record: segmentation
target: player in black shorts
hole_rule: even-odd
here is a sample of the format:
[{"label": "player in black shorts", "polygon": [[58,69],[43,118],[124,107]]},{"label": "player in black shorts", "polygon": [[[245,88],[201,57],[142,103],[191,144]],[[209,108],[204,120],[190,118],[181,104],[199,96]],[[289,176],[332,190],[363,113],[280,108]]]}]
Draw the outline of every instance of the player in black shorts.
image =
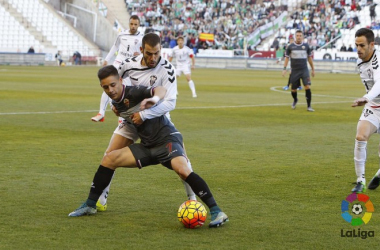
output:
[{"label": "player in black shorts", "polygon": [[110,183],[115,170],[120,167],[131,168],[142,168],[149,165],[161,164],[175,171],[182,179],[186,181],[202,201],[209,207],[211,214],[211,221],[208,227],[217,227],[224,224],[228,219],[227,215],[218,206],[206,182],[198,175],[190,170],[187,166],[187,158],[183,146],[183,141],[181,133],[176,129],[171,121],[164,115],[146,120],[140,123],[137,113],[144,109],[156,104],[165,96],[167,90],[163,87],[150,88],[139,86],[124,86],[116,68],[111,65],[100,69],[98,72],[98,76],[101,86],[105,92],[113,101],[112,103],[116,113],[122,117],[129,123],[135,125],[142,143],[137,143],[105,154],[97,171],[93,179],[88,199],[77,209],[68,215],[74,217],[86,215],[96,214],[96,203],[103,191]]},{"label": "player in black shorts", "polygon": [[289,44],[286,50],[285,56],[284,67],[282,75],[285,76],[288,62],[290,57],[291,61],[291,67],[292,71],[290,75],[290,84],[292,84],[292,88],[291,92],[293,99],[292,109],[295,109],[298,101],[297,92],[298,87],[296,83],[301,79],[303,84],[305,87],[305,93],[307,104],[307,111],[313,112],[314,110],[311,106],[311,102],[312,96],[310,86],[311,84],[309,72],[307,63],[309,63],[311,67],[311,75],[314,77],[315,74],[314,69],[311,50],[308,44],[303,42],[303,34],[301,30],[296,30],[296,40],[293,44]]}]

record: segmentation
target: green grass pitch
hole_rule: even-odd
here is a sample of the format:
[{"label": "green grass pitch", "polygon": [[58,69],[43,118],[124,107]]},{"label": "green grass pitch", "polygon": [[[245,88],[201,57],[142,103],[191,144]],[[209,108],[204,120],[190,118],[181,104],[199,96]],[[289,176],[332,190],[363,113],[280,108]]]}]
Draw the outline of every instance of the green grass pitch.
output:
[{"label": "green grass pitch", "polygon": [[[104,124],[91,122],[90,118],[97,113],[101,91],[96,75],[97,67],[18,67],[0,66],[0,201],[0,249],[357,249],[378,248],[380,233],[380,190],[367,192],[376,208],[368,225],[353,227],[341,218],[341,202],[350,192],[356,179],[353,161],[353,149],[357,122],[362,109],[349,107],[353,100],[365,93],[358,74],[324,74],[318,72],[312,80],[313,106],[316,112],[307,112],[304,91],[299,91],[299,102],[295,111],[291,109],[292,98],[289,91],[281,90],[288,80],[277,71],[194,69],[193,76],[199,98],[193,99],[183,75],[178,81],[179,94],[176,109],[171,113],[173,122],[182,133],[194,170],[207,181],[219,205],[231,219],[223,228],[210,229],[206,226],[196,230],[185,229],[176,218],[178,206],[186,199],[183,186],[176,174],[161,166],[153,166],[142,169],[118,169],[112,182],[107,211],[93,216],[70,219],[67,215],[86,199],[92,179],[117,123],[117,118],[108,110]],[[374,135],[368,144],[367,183],[380,166],[377,151],[379,140],[378,135]],[[341,233],[359,229],[363,231],[374,231],[375,236],[366,238],[342,237]]]}]

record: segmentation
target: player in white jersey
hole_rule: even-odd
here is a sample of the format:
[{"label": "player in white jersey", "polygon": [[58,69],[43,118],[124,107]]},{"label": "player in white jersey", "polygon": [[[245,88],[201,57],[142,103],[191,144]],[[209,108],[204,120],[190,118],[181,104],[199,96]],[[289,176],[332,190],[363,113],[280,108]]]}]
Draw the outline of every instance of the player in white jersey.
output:
[{"label": "player in white jersey", "polygon": [[[114,44],[103,62],[103,66],[109,65],[107,64],[114,56],[117,51],[117,55],[112,65],[118,68],[123,60],[129,57],[135,56],[140,54],[140,49],[143,35],[137,30],[140,25],[140,18],[136,15],[132,15],[129,20],[129,30],[124,31],[119,34]],[[91,118],[92,121],[97,122],[104,122],[105,112],[107,107],[111,100],[103,90],[101,98],[99,111],[97,115]],[[130,85],[129,79],[124,79],[123,82],[124,85]]]},{"label": "player in white jersey", "polygon": [[191,69],[195,69],[195,60],[193,50],[188,47],[184,45],[184,38],[182,37],[178,37],[177,39],[177,43],[178,45],[173,48],[172,51],[172,55],[170,55],[169,60],[171,62],[174,56],[176,59],[176,68],[177,76],[179,76],[183,73],[185,76],[188,82],[188,84],[192,92],[192,96],[195,98],[197,97],[195,86],[195,85],[191,78]]},{"label": "player in white jersey", "polygon": [[[366,89],[366,93],[363,97],[356,99],[351,107],[364,106],[362,113],[357,125],[357,130],[355,142],[354,155],[355,170],[357,177],[356,185],[352,190],[352,192],[359,193],[365,192],[366,188],[365,172],[366,152],[367,142],[372,134],[376,133],[380,133],[380,62],[380,53],[374,49],[374,34],[372,30],[365,28],[361,28],[355,32],[355,44],[357,48],[358,59],[357,64],[361,79]],[[378,170],[376,174],[370,182],[368,186],[369,189],[375,189],[379,186],[380,178],[380,170]]]},{"label": "player in white jersey", "polygon": [[[135,124],[142,124],[143,120],[159,117],[165,114],[169,117],[169,112],[175,108],[176,102],[177,83],[174,66],[168,61],[164,59],[160,56],[161,50],[161,41],[159,36],[154,33],[148,33],[143,37],[141,51],[141,55],[134,57],[125,59],[117,69],[120,77],[124,78],[129,77],[133,86],[140,86],[152,87],[161,86],[165,87],[167,91],[163,101],[159,102],[157,106],[142,111],[138,113],[132,119]],[[130,145],[138,139],[137,131],[134,125],[124,119],[115,130],[105,154],[115,150],[120,149]],[[99,199],[97,206],[98,211],[105,211],[110,185],[103,192]],[[196,199],[194,192],[187,183],[183,181],[187,195],[190,200]],[[190,162],[188,159],[188,166],[191,171],[192,169]]]}]

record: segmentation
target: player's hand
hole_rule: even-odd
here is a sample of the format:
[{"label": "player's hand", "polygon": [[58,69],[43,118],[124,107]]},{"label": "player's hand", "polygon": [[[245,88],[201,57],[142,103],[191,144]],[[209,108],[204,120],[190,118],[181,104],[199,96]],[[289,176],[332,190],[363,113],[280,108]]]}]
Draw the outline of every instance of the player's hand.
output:
[{"label": "player's hand", "polygon": [[133,56],[137,56],[141,53],[138,52],[134,52]]},{"label": "player's hand", "polygon": [[108,64],[109,63],[105,60],[104,59],[102,66],[107,66]]},{"label": "player's hand", "polygon": [[315,72],[312,68],[311,74],[313,78],[315,76]]},{"label": "player's hand", "polygon": [[114,107],[116,106],[112,106],[111,108],[114,113],[116,116],[120,116],[120,115],[116,108]]},{"label": "player's hand", "polygon": [[140,109],[141,111],[146,109],[150,108],[157,103],[156,99],[152,97],[153,98],[148,98],[143,100],[140,105]]},{"label": "player's hand", "polygon": [[356,99],[352,105],[350,106],[352,107],[363,106],[369,101],[365,98],[364,97]]},{"label": "player's hand", "polygon": [[283,78],[286,74],[287,70],[283,70],[282,74]]},{"label": "player's hand", "polygon": [[142,120],[140,115],[139,112],[135,112],[137,113],[132,114],[130,117],[132,121],[135,125],[141,125],[143,122],[143,120]]},{"label": "player's hand", "polygon": [[191,68],[193,71],[195,69],[195,65],[192,65]]}]

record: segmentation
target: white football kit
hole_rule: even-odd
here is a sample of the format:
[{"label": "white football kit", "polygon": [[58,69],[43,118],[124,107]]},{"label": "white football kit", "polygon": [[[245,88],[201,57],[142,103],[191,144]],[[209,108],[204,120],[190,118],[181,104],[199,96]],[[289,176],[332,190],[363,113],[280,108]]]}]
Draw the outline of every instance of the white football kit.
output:
[{"label": "white football kit", "polygon": [[[177,96],[176,97],[177,87],[177,81],[174,66],[167,60],[160,57],[159,61],[156,67],[150,68],[146,66],[142,66],[141,63],[143,59],[143,55],[138,55],[140,56],[125,59],[118,68],[119,75],[123,78],[129,77],[131,81],[132,86],[140,86],[152,87],[161,86],[165,87],[167,91],[164,99],[155,106],[149,109],[144,110],[140,112],[142,120],[150,119],[165,114],[170,118],[168,111],[169,112],[175,108]],[[122,136],[136,141],[138,138],[136,130],[134,126],[126,123],[121,123],[116,129],[114,133],[118,134]]]},{"label": "white football kit", "polygon": [[186,46],[185,46],[181,49],[178,45],[174,47],[172,51],[172,57],[175,57],[176,59],[176,66],[177,76],[180,76],[183,72],[185,75],[190,74],[191,74],[191,65],[192,61],[191,60],[191,56],[194,56],[194,54],[193,50]]},{"label": "white football kit", "polygon": [[140,52],[140,47],[142,47],[142,41],[143,35],[139,32],[134,33],[136,34],[130,34],[129,30],[121,32],[118,36],[114,44],[105,59],[106,61],[110,61],[111,59],[117,51],[118,52],[113,64],[117,68],[125,59],[129,57],[133,57],[135,52],[141,53]]},{"label": "white football kit", "polygon": [[361,80],[364,85],[366,89],[366,93],[363,97],[369,100],[365,105],[361,116],[359,120],[366,120],[372,123],[378,129],[378,133],[380,132],[379,127],[380,129],[380,63],[379,65],[380,53],[375,50],[373,56],[369,60],[364,62],[360,59],[357,60],[357,66],[360,73]]}]

